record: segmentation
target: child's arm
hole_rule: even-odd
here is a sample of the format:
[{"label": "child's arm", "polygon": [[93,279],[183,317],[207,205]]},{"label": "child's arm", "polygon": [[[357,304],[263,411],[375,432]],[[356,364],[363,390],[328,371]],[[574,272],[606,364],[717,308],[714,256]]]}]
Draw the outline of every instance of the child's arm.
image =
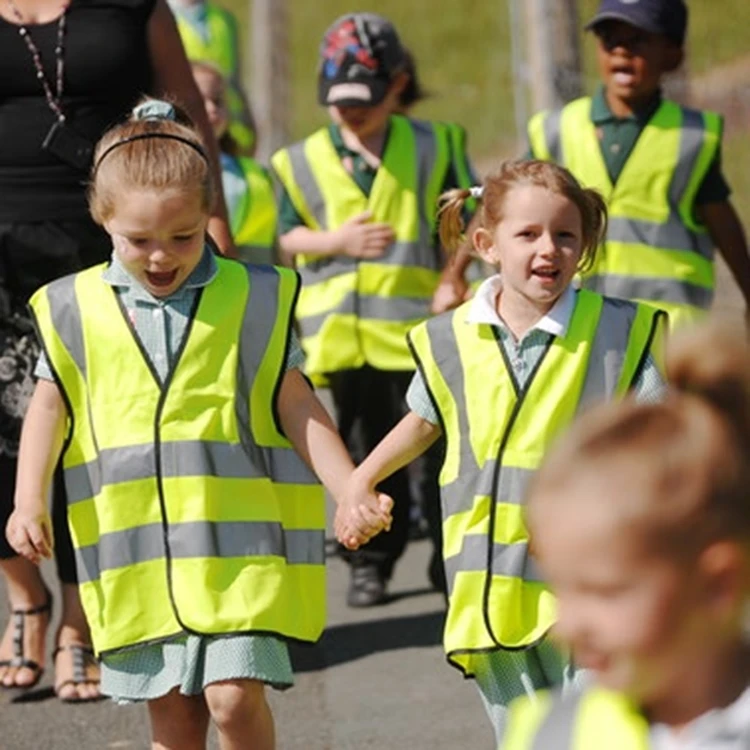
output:
[{"label": "child's arm", "polygon": [[[425,452],[440,436],[442,431],[439,425],[429,422],[411,410],[383,439],[355,471],[350,482],[349,493],[353,498],[360,497],[365,498],[375,492],[375,487],[383,480]],[[337,515],[334,525],[337,537],[347,547],[354,550],[361,542],[352,545],[344,520]]]},{"label": "child's arm", "polygon": [[714,243],[724,258],[742,293],[746,304],[746,317],[750,323],[750,258],[745,235],[742,225],[732,204],[728,201],[703,204],[697,207],[696,211],[700,220],[705,224]]},{"label": "child's arm", "polygon": [[355,497],[346,491],[354,469],[354,465],[329,415],[299,370],[291,369],[284,374],[278,398],[279,417],[283,431],[301,457],[311,467],[338,505],[337,518],[341,517],[352,535],[365,541],[385,528],[390,529],[392,500],[386,495],[372,491]]},{"label": "child's arm", "polygon": [[66,408],[59,390],[54,382],[41,378],[37,383],[23,423],[20,445],[15,496],[15,508],[7,524],[6,533],[9,542],[15,551],[35,563],[39,563],[42,557],[50,558],[53,547],[53,538],[47,500],[53,474],[61,453],[65,432]]},{"label": "child's arm", "polygon": [[336,255],[343,255],[355,258],[373,258],[380,257],[388,246],[394,241],[395,235],[390,225],[371,221],[372,214],[368,210],[353,217],[336,229],[328,231],[314,230],[306,226],[297,226],[280,236],[279,241],[280,248],[284,253],[292,255],[307,253],[327,256]]}]

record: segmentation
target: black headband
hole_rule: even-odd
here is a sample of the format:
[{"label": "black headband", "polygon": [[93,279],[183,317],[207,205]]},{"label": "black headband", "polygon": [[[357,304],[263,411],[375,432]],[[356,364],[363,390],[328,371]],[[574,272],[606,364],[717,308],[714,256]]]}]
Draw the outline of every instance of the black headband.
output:
[{"label": "black headband", "polygon": [[174,134],[155,132],[132,135],[115,142],[105,149],[98,159],[93,169],[94,175],[104,159],[115,149],[120,146],[139,140],[154,138],[160,138],[176,140],[181,142],[191,147],[208,163],[208,159],[204,150],[200,144],[188,138]]}]

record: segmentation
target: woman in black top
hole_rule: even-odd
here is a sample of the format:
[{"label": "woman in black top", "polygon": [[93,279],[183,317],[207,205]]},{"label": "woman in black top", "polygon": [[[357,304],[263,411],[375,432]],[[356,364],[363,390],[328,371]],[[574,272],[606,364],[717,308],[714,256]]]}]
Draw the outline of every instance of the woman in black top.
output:
[{"label": "woman in black top", "polygon": [[[211,150],[214,142],[171,14],[164,0],[73,0],[61,11],[60,0],[0,0],[0,47],[3,51],[3,74],[0,78],[0,530],[12,510],[20,424],[33,386],[33,370],[39,350],[25,305],[32,291],[53,279],[107,259],[112,251],[109,239],[88,215],[85,188],[91,165],[91,149],[104,131],[128,114],[143,93],[178,100],[205,134],[205,142]],[[44,637],[50,621],[50,596],[37,567],[15,555],[0,533],[0,566],[7,586],[12,616],[0,643],[0,686],[27,688],[39,681],[44,663]],[[66,523],[62,483],[57,481],[53,506],[58,574],[62,583],[62,617],[57,639],[55,690],[63,700],[85,700],[98,696],[97,670],[88,648],[88,630],[77,593],[74,558]],[[211,223],[211,232],[222,247],[231,248],[222,199]]]}]

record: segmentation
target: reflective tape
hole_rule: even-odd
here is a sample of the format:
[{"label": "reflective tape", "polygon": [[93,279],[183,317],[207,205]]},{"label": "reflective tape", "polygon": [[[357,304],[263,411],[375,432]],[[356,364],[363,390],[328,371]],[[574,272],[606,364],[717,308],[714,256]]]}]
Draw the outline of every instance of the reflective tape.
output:
[{"label": "reflective tape", "polygon": [[679,206],[688,188],[702,150],[705,133],[705,126],[702,113],[696,110],[682,109],[682,122],[679,143],[679,155],[677,164],[674,171],[669,189],[670,203],[675,206]]},{"label": "reflective tape", "polygon": [[594,275],[583,280],[584,287],[605,295],[627,299],[638,299],[651,301],[658,306],[659,302],[663,302],[688,305],[703,309],[709,309],[713,300],[714,293],[712,289],[669,278],[637,277],[610,274],[608,275]]},{"label": "reflective tape", "polygon": [[308,209],[322,231],[329,231],[325,202],[305,153],[305,141],[291,145],[287,150],[292,171],[294,181],[304,196]]},{"label": "reflective tape", "polygon": [[[271,448],[230,443],[207,441],[162,441],[159,446],[161,458],[160,474],[163,478],[186,477],[208,477],[261,479],[270,475],[275,482],[308,485],[319,483],[310,470],[300,461],[293,448]],[[98,458],[90,462],[64,469],[69,504],[92,498],[99,494],[104,486],[156,477],[156,448],[153,443],[100,450]]]},{"label": "reflective tape", "polygon": [[360,295],[355,292],[351,292],[345,296],[337,306],[320,315],[298,316],[298,323],[303,337],[310,337],[319,333],[325,322],[331,315],[340,314],[351,314],[363,319],[406,323],[423,320],[429,315],[430,299],[426,298],[391,297],[382,297],[367,295]]},{"label": "reflective tape", "polygon": [[677,215],[673,215],[664,223],[651,222],[615,216],[610,216],[607,234],[607,241],[619,242],[629,244],[640,244],[662,249],[697,253],[708,260],[712,260],[714,255],[713,243],[708,235],[695,233],[688,229]]},{"label": "reflective tape", "polygon": [[169,525],[167,546],[165,545],[163,524],[151,524],[102,535],[98,543],[75,550],[79,582],[98,581],[102,573],[163,558],[168,554],[171,559],[258,557],[276,556],[286,559],[288,564],[323,565],[325,560],[325,532],[321,530],[284,530],[279,522],[216,522],[202,521]]},{"label": "reflective tape", "polygon": [[[521,579],[527,582],[544,583],[544,579],[541,574],[534,559],[530,556],[527,542],[520,542],[513,544],[492,544],[492,560],[488,561],[488,535],[464,535],[461,551],[455,555],[444,559],[449,593],[454,589],[456,575],[460,572],[486,572],[492,575]],[[489,561],[492,567],[487,569]]]},{"label": "reflective tape", "polygon": [[73,360],[85,379],[87,370],[80,310],[76,296],[75,283],[75,277],[71,276],[55,281],[47,289],[47,295],[50,311],[50,318]]},{"label": "reflective tape", "polygon": [[550,112],[544,117],[543,124],[545,140],[551,161],[561,164],[564,163],[561,142],[561,122],[562,110],[556,110]]}]

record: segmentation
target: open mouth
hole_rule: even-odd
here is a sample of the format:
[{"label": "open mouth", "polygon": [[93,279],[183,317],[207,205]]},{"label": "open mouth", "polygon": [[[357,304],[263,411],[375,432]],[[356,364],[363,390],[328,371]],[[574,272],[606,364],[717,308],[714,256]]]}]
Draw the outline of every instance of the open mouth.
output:
[{"label": "open mouth", "polygon": [[145,271],[146,277],[150,285],[159,288],[167,287],[174,283],[177,277],[178,272],[177,268],[170,271],[159,272]]},{"label": "open mouth", "polygon": [[537,277],[544,281],[554,281],[558,279],[560,274],[560,271],[556,269],[532,269],[532,275]]},{"label": "open mouth", "polygon": [[612,78],[614,82],[620,85],[631,85],[635,79],[635,74],[631,67],[617,67],[612,69]]}]

